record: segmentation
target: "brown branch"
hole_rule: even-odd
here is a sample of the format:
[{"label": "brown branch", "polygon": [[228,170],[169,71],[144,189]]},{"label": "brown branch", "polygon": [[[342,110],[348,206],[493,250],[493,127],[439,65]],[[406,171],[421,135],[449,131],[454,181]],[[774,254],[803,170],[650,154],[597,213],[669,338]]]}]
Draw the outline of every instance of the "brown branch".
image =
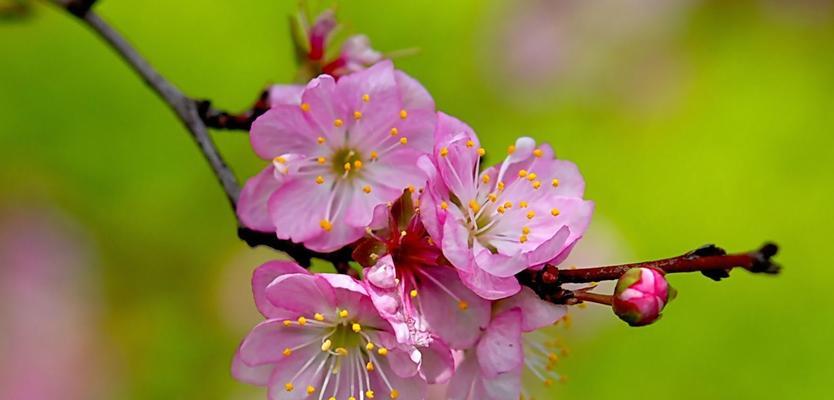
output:
[{"label": "brown branch", "polygon": [[261,93],[253,105],[248,109],[240,113],[235,114],[213,108],[210,100],[204,100],[198,101],[198,111],[201,118],[206,125],[210,128],[224,130],[236,130],[249,131],[255,119],[269,110],[269,92],[266,88]]},{"label": "brown branch", "polygon": [[699,272],[716,281],[729,277],[729,272],[734,268],[742,268],[754,273],[778,274],[781,267],[770,259],[779,251],[775,244],[767,243],[757,250],[745,253],[728,254],[722,249],[713,245],[707,245],[680,256],[651,261],[610,266],[561,270],[550,264],[539,271],[524,271],[517,276],[523,284],[532,288],[543,298],[558,303],[569,303],[578,293],[561,288],[564,283],[589,283],[617,279],[630,269],[643,267],[656,269],[665,273],[676,273]]}]

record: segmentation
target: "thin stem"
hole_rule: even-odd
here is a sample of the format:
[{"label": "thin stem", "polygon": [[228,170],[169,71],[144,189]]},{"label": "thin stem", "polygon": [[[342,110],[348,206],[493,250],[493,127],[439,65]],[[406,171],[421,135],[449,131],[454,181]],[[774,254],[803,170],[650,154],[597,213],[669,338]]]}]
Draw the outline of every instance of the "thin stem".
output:
[{"label": "thin stem", "polygon": [[590,302],[606,305],[613,305],[613,297],[610,295],[606,295],[588,292],[582,291],[577,291],[573,293],[573,298],[579,301]]}]

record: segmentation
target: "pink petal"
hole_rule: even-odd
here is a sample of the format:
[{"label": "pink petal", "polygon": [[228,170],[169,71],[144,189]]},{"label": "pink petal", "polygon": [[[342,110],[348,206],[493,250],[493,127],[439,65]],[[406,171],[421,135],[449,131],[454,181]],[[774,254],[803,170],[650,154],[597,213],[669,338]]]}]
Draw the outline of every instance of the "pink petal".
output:
[{"label": "pink petal", "polygon": [[[269,378],[268,396],[270,400],[301,400],[310,398],[306,391],[308,385],[320,389],[324,378],[327,373],[326,366],[316,374],[318,368],[328,355],[320,350],[320,345],[315,345],[292,353],[289,357],[285,357],[276,363],[273,374]],[[291,382],[294,386],[294,390],[287,392],[284,385]]]},{"label": "pink petal", "polygon": [[509,372],[522,367],[523,363],[523,349],[521,339],[521,322],[522,318],[521,311],[517,309],[512,309],[494,317],[478,344],[476,350],[481,370],[487,378],[493,378],[499,374]]},{"label": "pink petal", "polygon": [[570,234],[570,230],[568,226],[564,226],[551,237],[552,238],[546,240],[532,251],[526,253],[527,261],[528,266],[532,268],[549,262],[559,255],[561,251],[565,249]]},{"label": "pink petal", "polygon": [[305,274],[309,272],[295,263],[288,261],[270,261],[263,264],[254,270],[252,278],[252,289],[256,306],[264,317],[269,318],[291,318],[292,313],[285,310],[278,309],[271,304],[266,296],[266,287],[278,277],[282,275],[296,273]]},{"label": "pink petal", "polygon": [[264,232],[273,232],[275,228],[269,215],[267,206],[269,198],[276,189],[281,185],[281,181],[276,178],[274,168],[272,163],[255,176],[248,180],[241,191],[236,211],[241,223],[248,228]]},{"label": "pink petal", "polygon": [[317,329],[303,328],[297,326],[283,327],[283,320],[271,319],[256,325],[241,344],[238,353],[241,360],[249,366],[256,366],[268,363],[275,363],[285,357],[282,353],[285,348],[292,348],[315,340],[324,333]]},{"label": "pink petal", "polygon": [[472,390],[472,398],[480,400],[494,400],[517,399],[519,398],[521,387],[521,368],[512,371],[500,374],[497,377],[489,378],[482,376],[474,384]]},{"label": "pink petal", "polygon": [[470,272],[459,270],[459,274],[464,284],[470,289],[484,299],[493,300],[505,298],[514,295],[519,291],[521,287],[515,277],[509,277],[503,278],[492,275],[478,268],[472,268]]},{"label": "pink petal", "polygon": [[239,355],[235,354],[232,364],[231,371],[233,377],[238,380],[247,383],[259,386],[265,386],[268,384],[268,380],[274,369],[274,364],[264,364],[252,367],[246,364],[241,360]]},{"label": "pink petal", "polygon": [[435,107],[434,101],[428,91],[415,79],[401,71],[395,70],[395,78],[398,85],[403,106],[409,110],[409,116],[413,110],[429,110],[433,111]]},{"label": "pink petal", "polygon": [[329,316],[337,315],[335,309],[336,301],[334,291],[323,278],[307,273],[281,275],[266,287],[265,293],[268,300],[277,308],[296,312],[302,315],[311,315],[317,312]]},{"label": "pink petal", "polygon": [[276,85],[272,85],[269,89],[268,100],[270,106],[281,104],[298,106],[301,102],[301,98],[304,87],[303,85],[287,85],[280,84]]},{"label": "pink petal", "polygon": [[420,371],[425,380],[430,384],[447,382],[451,378],[454,371],[454,360],[450,349],[442,340],[434,340],[427,349],[426,347],[421,348],[422,354],[422,361],[420,365]]},{"label": "pink petal", "polygon": [[[345,133],[347,125],[336,127],[333,122],[338,119],[348,123],[348,117],[352,114],[338,98],[336,92],[336,83],[333,77],[326,75],[321,75],[308,83],[302,95],[302,102],[309,105],[309,111],[304,112],[304,117],[311,129],[310,136],[315,143],[316,138],[320,136],[326,138],[328,145],[334,148],[338,148],[344,145]],[[308,152],[303,154],[313,154]]]},{"label": "pink petal", "polygon": [[[447,395],[447,400],[470,400],[470,394],[476,380],[480,380],[481,373],[477,358],[474,351],[467,352],[463,360],[458,366],[449,384]],[[515,399],[511,397],[507,399]]]},{"label": "pink petal", "polygon": [[567,311],[566,307],[542,300],[533,290],[527,287],[523,287],[521,291],[512,297],[497,302],[493,313],[498,314],[515,308],[520,310],[522,319],[521,329],[525,332],[529,332],[544,327],[551,325],[563,317]]},{"label": "pink petal", "polygon": [[[458,349],[471,347],[480,335],[482,329],[489,323],[490,315],[490,303],[468,289],[464,286],[453,269],[448,267],[434,267],[424,266],[415,277],[419,279],[418,284],[418,300],[422,307],[423,313],[432,331],[450,346]],[[461,309],[459,300],[465,301],[467,308]],[[451,292],[457,299],[449,295],[447,291]],[[444,288],[439,287],[441,283]]]},{"label": "pink petal", "polygon": [[506,255],[497,253],[493,253],[481,246],[481,249],[479,250],[475,259],[479,268],[488,273],[502,278],[513,277],[514,275],[528,267],[527,258],[522,254],[520,250],[514,255]]},{"label": "pink petal", "polygon": [[271,161],[275,157],[285,153],[312,154],[316,150],[318,133],[307,121],[303,112],[299,106],[278,104],[274,106],[254,121],[250,133],[250,142],[256,154],[263,159]]},{"label": "pink petal", "polygon": [[[477,190],[474,174],[480,158],[477,152],[476,136],[471,128],[455,118],[442,113],[438,113],[437,129],[435,135],[437,142],[435,154],[437,154],[435,158],[436,164],[439,174],[448,190],[455,194],[464,204],[475,198]],[[446,156],[439,156],[439,152],[444,146],[448,152]],[[475,146],[469,147],[465,146],[468,140],[476,141]]]},{"label": "pink petal", "polygon": [[460,222],[451,219],[447,219],[443,226],[443,239],[441,243],[443,254],[458,270],[467,272],[472,271],[474,259],[468,242],[469,232]]}]

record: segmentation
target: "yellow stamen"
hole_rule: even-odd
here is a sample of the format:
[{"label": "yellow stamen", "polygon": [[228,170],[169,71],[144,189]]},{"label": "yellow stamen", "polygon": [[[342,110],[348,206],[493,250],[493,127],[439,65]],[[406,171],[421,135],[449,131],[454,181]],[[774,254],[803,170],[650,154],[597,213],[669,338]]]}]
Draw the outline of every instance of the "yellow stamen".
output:
[{"label": "yellow stamen", "polygon": [[513,202],[507,201],[503,204],[503,207],[508,209],[511,208],[512,208],[513,204],[511,203]]},{"label": "yellow stamen", "polygon": [[556,208],[554,208],[550,210],[551,214],[551,215],[555,217],[559,215],[560,215],[560,211]]},{"label": "yellow stamen", "polygon": [[497,200],[497,195],[493,193],[490,193],[488,196],[489,201],[494,202],[498,201]]},{"label": "yellow stamen", "polygon": [[365,396],[369,399],[373,399],[374,397],[374,391],[372,390],[368,390],[365,392]]},{"label": "yellow stamen", "polygon": [[305,326],[307,322],[307,320],[305,317],[301,316],[299,317],[298,317],[297,321],[300,326]]},{"label": "yellow stamen", "polygon": [[324,341],[321,346],[321,351],[326,352],[330,350],[332,346],[332,341],[329,339],[328,339]]},{"label": "yellow stamen", "polygon": [[400,139],[400,144],[404,145],[408,143],[408,139],[407,137],[403,137],[401,138]]},{"label": "yellow stamen", "polygon": [[497,187],[499,191],[503,191],[505,187],[505,185],[504,183],[499,181],[497,185]]},{"label": "yellow stamen", "polygon": [[347,399],[350,400],[357,400],[355,396],[351,396]]},{"label": "yellow stamen", "polygon": [[273,158],[273,162],[280,164],[286,164],[286,160],[284,157],[280,156]]},{"label": "yellow stamen", "polygon": [[306,389],[307,394],[310,395],[314,393],[316,389],[312,386],[310,386],[308,385]]},{"label": "yellow stamen", "polygon": [[473,199],[468,203],[469,208],[474,212],[476,213],[480,210],[480,206],[481,207],[479,203]]},{"label": "yellow stamen", "polygon": [[301,110],[305,112],[311,111],[310,110],[310,105],[307,103],[302,103],[300,106]]},{"label": "yellow stamen", "polygon": [[369,94],[363,94],[362,99],[362,101],[367,103],[368,102],[370,101],[370,97]]},{"label": "yellow stamen", "polygon": [[335,127],[339,127],[343,126],[344,123],[343,120],[339,119],[335,119],[334,121],[334,125]]},{"label": "yellow stamen", "polygon": [[339,313],[338,313],[341,318],[346,318],[350,315],[349,314],[348,310],[344,309],[342,310],[340,310]]},{"label": "yellow stamen", "polygon": [[358,323],[353,323],[351,327],[352,331],[353,331],[356,333],[357,333],[361,332],[362,328],[360,324]]},{"label": "yellow stamen", "polygon": [[320,145],[325,143],[326,141],[326,139],[325,138],[320,136],[320,137],[317,138],[317,143],[320,144]]},{"label": "yellow stamen", "polygon": [[291,383],[286,383],[284,386],[285,390],[288,392],[292,392],[294,389],[294,385]]},{"label": "yellow stamen", "polygon": [[319,157],[318,156],[317,161],[320,164],[324,164],[326,161],[327,160],[323,157]]},{"label": "yellow stamen", "polygon": [[530,219],[534,218],[535,214],[535,212],[531,210],[532,211],[528,211],[528,213],[526,215],[527,218]]},{"label": "yellow stamen", "polygon": [[315,180],[316,183],[319,184],[323,184],[325,181],[323,177],[321,176],[317,176]]},{"label": "yellow stamen", "polygon": [[358,111],[354,111],[353,116],[355,120],[359,120],[361,119],[363,115],[362,112]]},{"label": "yellow stamen", "polygon": [[518,175],[520,177],[526,177],[528,173],[528,171],[524,169],[520,169],[522,170],[519,170]]},{"label": "yellow stamen", "polygon": [[553,383],[552,379],[551,379],[548,378],[544,380],[543,383],[546,387],[550,387]]},{"label": "yellow stamen", "polygon": [[440,208],[443,210],[447,210],[448,208],[448,203],[444,201],[443,200],[440,204]]},{"label": "yellow stamen", "polygon": [[365,347],[367,351],[372,351],[374,348],[374,344],[370,342],[368,342]]},{"label": "yellow stamen", "polygon": [[363,164],[362,161],[358,160],[355,160],[354,163],[354,168],[358,169],[357,170],[362,168]]},{"label": "yellow stamen", "polygon": [[554,188],[559,186],[559,180],[554,178],[552,181],[552,185]]},{"label": "yellow stamen", "polygon": [[524,235],[524,234],[520,236],[519,241],[521,243],[525,243],[528,239],[527,235]]},{"label": "yellow stamen", "polygon": [[537,177],[538,176],[534,173],[530,173],[527,175],[527,179],[530,181],[534,181]]},{"label": "yellow stamen", "polygon": [[477,152],[479,156],[484,156],[486,154],[486,150],[482,147],[478,149]]},{"label": "yellow stamen", "polygon": [[412,289],[410,292],[410,297],[415,298],[417,297],[418,293],[416,289]]},{"label": "yellow stamen", "polygon": [[528,207],[528,203],[525,201],[520,201],[519,203],[519,207],[522,208],[526,208]]},{"label": "yellow stamen", "polygon": [[408,117],[408,113],[405,109],[401,109],[399,114],[400,118],[404,120],[405,119]]},{"label": "yellow stamen", "polygon": [[374,365],[373,363],[369,361],[366,365],[366,370],[369,371],[374,371]]},{"label": "yellow stamen", "polygon": [[284,348],[282,352],[283,356],[287,357],[291,355],[292,353],[292,349],[288,348]]},{"label": "yellow stamen", "polygon": [[522,228],[522,233],[526,235],[530,233],[531,231],[529,227],[525,226],[523,227]]},{"label": "yellow stamen", "polygon": [[363,191],[368,194],[372,192],[372,189],[370,185],[366,185],[363,187]]},{"label": "yellow stamen", "polygon": [[293,322],[294,321],[288,320],[284,320],[283,323],[284,326],[287,327],[291,326]]},{"label": "yellow stamen", "polygon": [[558,355],[552,352],[548,354],[548,360],[551,362],[557,362],[559,359]]},{"label": "yellow stamen", "polygon": [[390,136],[397,136],[399,133],[397,128],[395,127],[390,129]]},{"label": "yellow stamen", "polygon": [[371,151],[370,154],[370,158],[371,160],[375,160],[378,159],[378,153],[375,151]]},{"label": "yellow stamen", "polygon": [[463,311],[467,310],[469,306],[468,303],[462,300],[460,300],[457,305],[459,309]]},{"label": "yellow stamen", "polygon": [[315,313],[314,315],[314,319],[318,321],[322,321],[324,320],[324,316],[320,313]]},{"label": "yellow stamen", "polygon": [[448,148],[446,147],[442,147],[439,153],[441,157],[446,157],[448,154]]},{"label": "yellow stamen", "polygon": [[330,232],[332,229],[332,223],[326,219],[322,219],[320,222],[320,227],[327,232]]},{"label": "yellow stamen", "polygon": [[467,140],[466,144],[467,145],[465,146],[469,148],[474,147],[475,143],[474,141],[470,139],[471,140]]},{"label": "yellow stamen", "polygon": [[388,353],[388,349],[384,347],[379,347],[379,349],[377,351],[378,354],[382,356],[386,356]]},{"label": "yellow stamen", "polygon": [[399,396],[399,392],[395,389],[391,389],[390,396],[388,396],[392,399],[397,399]]},{"label": "yellow stamen", "polygon": [[541,186],[541,182],[537,180],[532,183],[532,187],[535,189],[539,189]]},{"label": "yellow stamen", "polygon": [[539,158],[543,156],[543,150],[539,149],[535,149],[533,152],[533,155],[537,158]]},{"label": "yellow stamen", "polygon": [[504,214],[506,210],[505,209],[503,206],[498,206],[500,207],[497,207],[496,211],[500,214]]},{"label": "yellow stamen", "polygon": [[489,175],[485,175],[482,177],[482,181],[484,184],[488,184],[489,183],[491,178],[490,177]]},{"label": "yellow stamen", "polygon": [[346,356],[350,353],[349,352],[346,348],[342,347],[339,347],[335,349],[335,353],[339,356]]},{"label": "yellow stamen", "polygon": [[507,153],[511,155],[515,152],[516,148],[514,145],[509,145],[507,149]]},{"label": "yellow stamen", "polygon": [[417,190],[416,189],[413,185],[408,185],[406,189],[407,189],[409,193],[413,193]]}]

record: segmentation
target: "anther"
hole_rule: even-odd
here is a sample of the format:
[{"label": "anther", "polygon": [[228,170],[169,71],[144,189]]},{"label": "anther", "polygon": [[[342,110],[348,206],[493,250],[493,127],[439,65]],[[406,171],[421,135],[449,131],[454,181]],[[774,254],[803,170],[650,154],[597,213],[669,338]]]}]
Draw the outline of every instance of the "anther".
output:
[{"label": "anther", "polygon": [[560,211],[556,208],[552,208],[550,212],[552,216],[557,217],[559,214],[560,216]]},{"label": "anther", "polygon": [[360,324],[358,323],[353,323],[351,327],[352,331],[356,333],[357,333],[361,332],[362,328]]},{"label": "anther", "polygon": [[300,106],[301,110],[305,112],[311,111],[310,110],[310,105],[307,103],[302,103]]},{"label": "anther", "polygon": [[516,148],[515,145],[509,145],[507,149],[507,153],[510,155],[511,155],[515,152]]},{"label": "anther", "polygon": [[354,164],[354,168],[358,169],[357,170],[362,168],[363,164],[362,161],[358,160],[355,160],[353,166]]},{"label": "anther", "polygon": [[399,143],[400,141],[400,144],[404,145],[408,143],[408,138],[406,137],[401,137]]},{"label": "anther", "polygon": [[543,150],[539,149],[535,149],[533,152],[533,155],[537,158],[539,158],[543,156]]},{"label": "anther", "polygon": [[397,399],[399,396],[399,392],[395,389],[391,389],[391,391],[389,397],[392,399]]},{"label": "anther", "polygon": [[378,159],[378,153],[375,151],[371,151],[370,154],[370,158],[371,160],[375,160]]},{"label": "anther", "polygon": [[471,210],[476,213],[480,210],[480,205],[478,202],[473,199],[469,201],[468,205]]},{"label": "anther", "polygon": [[558,187],[560,182],[559,181],[559,180],[554,178],[552,181],[552,185],[554,188]]},{"label": "anther", "polygon": [[320,137],[317,138],[317,143],[320,144],[320,145],[325,143],[326,141],[326,139],[325,138],[320,136]]},{"label": "anther", "polygon": [[305,326],[307,322],[306,318],[302,316],[298,317],[297,321],[300,326]]},{"label": "anther", "polygon": [[448,208],[448,203],[444,201],[443,200],[440,204],[440,208],[443,210],[447,210]]},{"label": "anther", "polygon": [[497,187],[499,191],[503,191],[505,187],[505,184],[503,182],[499,181],[497,185]]},{"label": "anther", "polygon": [[291,355],[292,353],[292,349],[288,348],[284,348],[282,352],[283,356],[287,357]]},{"label": "anther", "polygon": [[439,152],[439,155],[442,157],[446,157],[448,154],[448,148],[446,147],[442,147]]},{"label": "anther", "polygon": [[484,184],[488,184],[489,183],[491,178],[490,177],[489,175],[485,175],[482,177],[482,181]]},{"label": "anther", "polygon": [[408,113],[405,109],[401,109],[399,113],[400,118],[404,120],[405,119],[408,117]]},{"label": "anther", "polygon": [[369,361],[366,365],[365,367],[367,371],[374,371],[374,366],[373,362]]},{"label": "anther", "polygon": [[379,347],[379,349],[377,351],[378,354],[382,356],[386,356],[388,353],[388,349],[384,347]]},{"label": "anther", "polygon": [[365,346],[366,350],[368,351],[372,351],[374,348],[374,344],[370,342],[368,342]]},{"label": "anther", "polygon": [[365,396],[369,399],[373,399],[374,397],[374,391],[369,389],[365,392]]},{"label": "anther", "polygon": [[524,169],[520,169],[522,170],[519,170],[518,175],[520,177],[526,177],[528,175],[528,171]]},{"label": "anther", "polygon": [[286,383],[284,386],[285,390],[288,392],[292,392],[294,389],[294,385],[291,383]]},{"label": "anther", "polygon": [[319,157],[318,156],[317,161],[319,164],[324,164],[326,161],[325,157]]},{"label": "anther", "polygon": [[519,239],[519,242],[523,244],[524,243],[528,240],[528,239],[527,235],[522,234]]},{"label": "anther", "polygon": [[284,157],[280,156],[276,157],[273,160],[274,163],[282,164],[286,164],[286,160]]},{"label": "anther", "polygon": [[525,226],[523,227],[522,228],[522,233],[526,235],[530,233],[530,231],[531,231],[529,227]]},{"label": "anther", "polygon": [[322,352],[326,352],[330,350],[332,346],[332,341],[329,339],[328,339],[324,341],[321,346],[321,350]]},{"label": "anther", "polygon": [[399,133],[397,128],[395,127],[390,129],[390,136],[397,136]]},{"label": "anther", "polygon": [[343,309],[339,311],[338,315],[342,318],[346,318],[350,315],[349,314],[348,310],[344,309]]},{"label": "anther", "polygon": [[496,211],[500,214],[504,214],[506,210],[505,209],[503,206],[498,206],[500,207],[497,207]]},{"label": "anther", "polygon": [[283,324],[286,327],[290,327],[292,325],[293,321],[289,320],[285,320],[284,319]]},{"label": "anther", "polygon": [[343,120],[339,119],[335,119],[334,121],[334,125],[335,127],[339,127],[343,126],[344,123]]},{"label": "anther", "polygon": [[527,179],[530,181],[534,181],[537,177],[538,176],[534,173],[530,173],[527,175]]},{"label": "anther", "polygon": [[532,187],[535,189],[539,189],[541,186],[541,182],[537,180],[533,182],[532,183]]},{"label": "anther", "polygon": [[535,212],[531,210],[532,211],[528,211],[528,213],[526,215],[527,218],[530,219],[531,219],[535,217]]},{"label": "anther", "polygon": [[310,395],[314,393],[316,389],[312,386],[308,385],[306,389],[307,394]]},{"label": "anther", "polygon": [[478,149],[477,152],[479,156],[484,156],[486,154],[486,150],[482,147]]},{"label": "anther", "polygon": [[322,219],[320,222],[320,227],[327,232],[330,232],[332,229],[332,223],[326,219]]},{"label": "anther", "polygon": [[512,208],[513,204],[511,203],[513,202],[507,201],[503,204],[503,207],[508,209]]},{"label": "anther", "polygon": [[316,183],[319,184],[323,184],[325,181],[323,177],[321,176],[317,176],[315,180]]},{"label": "anther", "polygon": [[469,148],[474,147],[475,143],[474,141],[470,139],[471,140],[467,140],[466,144],[467,145],[465,146]]},{"label": "anther", "polygon": [[350,163],[349,162],[344,164],[344,168],[345,172],[349,172],[352,168]]},{"label": "anther", "polygon": [[363,115],[362,112],[358,111],[354,111],[353,116],[355,120],[359,120],[361,119]]},{"label": "anther", "polygon": [[349,351],[345,348],[343,347],[339,347],[335,349],[335,353],[339,356],[343,356],[342,357],[349,355]]},{"label": "anther", "polygon": [[372,187],[370,185],[366,185],[363,187],[363,191],[367,194],[371,193],[372,191]]},{"label": "anther", "polygon": [[469,306],[468,303],[462,300],[460,300],[457,305],[459,309],[463,311],[467,310]]},{"label": "anther", "polygon": [[416,289],[412,289],[410,292],[410,297],[412,298],[416,298],[418,294],[418,291]]},{"label": "anther", "polygon": [[322,321],[324,320],[324,316],[320,313],[315,313],[314,315],[314,319],[317,321]]},{"label": "anther", "polygon": [[526,208],[528,207],[528,203],[525,201],[520,201],[519,203],[519,207],[522,208]]},{"label": "anther", "polygon": [[491,193],[487,196],[489,200],[489,201],[493,202],[493,203],[497,201],[497,195],[495,193]]}]

